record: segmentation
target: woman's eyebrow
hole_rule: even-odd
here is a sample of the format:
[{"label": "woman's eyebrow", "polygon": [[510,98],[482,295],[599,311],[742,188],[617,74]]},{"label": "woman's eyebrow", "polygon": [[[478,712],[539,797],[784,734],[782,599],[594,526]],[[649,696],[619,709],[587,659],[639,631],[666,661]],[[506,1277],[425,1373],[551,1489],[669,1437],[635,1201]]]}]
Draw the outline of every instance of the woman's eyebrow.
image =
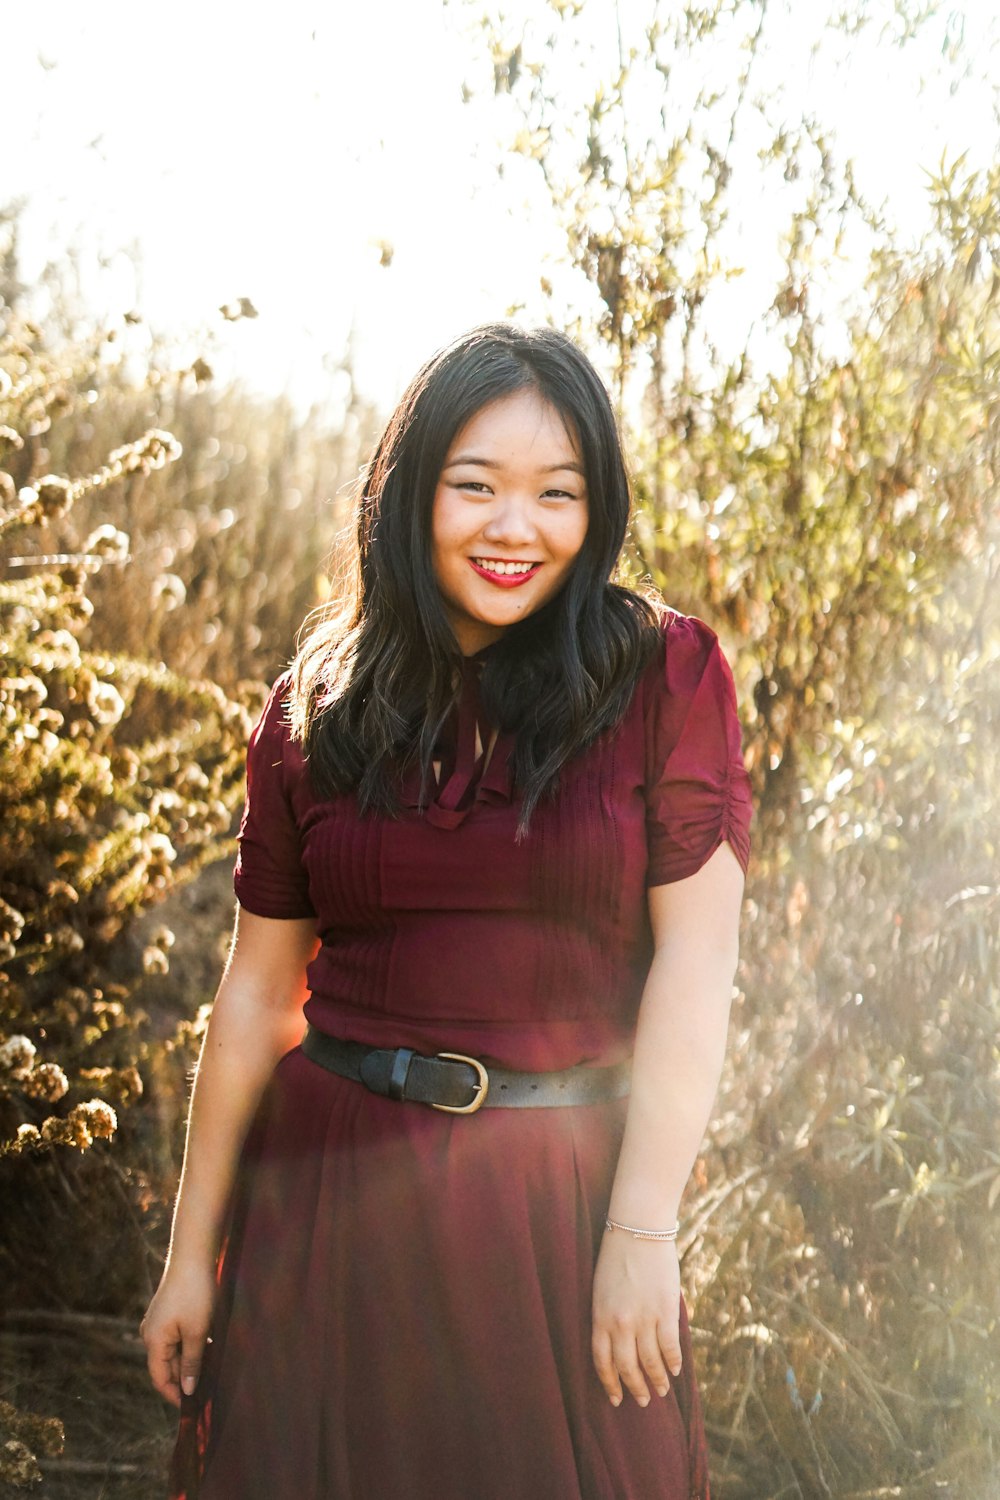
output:
[{"label": "woman's eyebrow", "polygon": [[[495,469],[504,468],[503,464],[495,460],[469,454],[462,454],[452,460],[444,466],[446,470],[465,464]],[[566,471],[572,471],[583,477],[584,473],[583,467],[574,461],[559,463],[542,467],[539,471],[546,473]]]}]

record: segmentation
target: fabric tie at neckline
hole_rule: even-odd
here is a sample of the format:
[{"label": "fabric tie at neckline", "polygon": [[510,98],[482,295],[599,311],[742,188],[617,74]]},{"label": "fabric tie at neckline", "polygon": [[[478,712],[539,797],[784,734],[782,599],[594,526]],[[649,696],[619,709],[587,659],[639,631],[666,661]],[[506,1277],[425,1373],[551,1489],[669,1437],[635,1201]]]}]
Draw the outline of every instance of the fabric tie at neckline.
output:
[{"label": "fabric tie at neckline", "polygon": [[[462,689],[457,708],[453,767],[446,781],[438,785],[434,796],[425,806],[425,817],[433,826],[446,830],[457,828],[478,802],[502,803],[512,801],[512,783],[509,762],[513,738],[508,734],[498,732],[490,754],[489,735],[480,734],[484,748],[476,754],[477,734],[482,718],[477,656],[463,659],[462,672]],[[420,767],[412,762],[403,775],[401,798],[404,807],[417,808],[420,804]],[[487,753],[490,759],[476,779]]]}]

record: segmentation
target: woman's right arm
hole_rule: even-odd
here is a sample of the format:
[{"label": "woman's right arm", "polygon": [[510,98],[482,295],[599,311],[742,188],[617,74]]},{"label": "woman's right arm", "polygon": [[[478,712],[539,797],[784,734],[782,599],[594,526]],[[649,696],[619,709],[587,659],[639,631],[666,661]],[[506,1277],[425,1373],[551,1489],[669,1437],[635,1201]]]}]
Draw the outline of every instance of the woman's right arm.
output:
[{"label": "woman's right arm", "polygon": [[232,946],[201,1049],[190,1106],[185,1151],[167,1260],[161,1281],[141,1324],[153,1385],[176,1406],[183,1388],[188,1395],[195,1389],[210,1325],[215,1293],[215,1266],[240,1151],[258,1102],[278,1060],[301,1041],[304,1028],[302,1009],[307,995],[306,968],[318,949],[314,918],[276,919],[260,917],[238,906]]}]

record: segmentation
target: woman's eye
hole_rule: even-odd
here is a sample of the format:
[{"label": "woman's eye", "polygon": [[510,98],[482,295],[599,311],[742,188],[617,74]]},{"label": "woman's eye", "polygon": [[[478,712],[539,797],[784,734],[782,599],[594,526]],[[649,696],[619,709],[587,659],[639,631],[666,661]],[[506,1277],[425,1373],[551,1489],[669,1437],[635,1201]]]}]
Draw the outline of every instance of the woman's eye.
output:
[{"label": "woman's eye", "polygon": [[[492,493],[489,485],[479,481],[457,481],[453,487],[459,491],[466,491],[476,494],[488,494]],[[549,489],[542,493],[541,499],[572,500],[576,497],[570,492],[559,489]]]}]

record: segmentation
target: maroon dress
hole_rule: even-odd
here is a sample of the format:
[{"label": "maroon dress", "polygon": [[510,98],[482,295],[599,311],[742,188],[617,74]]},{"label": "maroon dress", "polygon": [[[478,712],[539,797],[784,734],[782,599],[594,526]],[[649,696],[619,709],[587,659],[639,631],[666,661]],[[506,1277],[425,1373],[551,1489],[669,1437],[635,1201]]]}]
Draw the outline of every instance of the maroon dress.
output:
[{"label": "maroon dress", "polygon": [[[465,1117],[379,1097],[309,1061],[297,1046],[278,1061],[247,1134],[227,1217],[213,1330],[197,1392],[184,1400],[171,1477],[170,1500],[602,1500],[707,1500],[705,1442],[686,1319],[682,1311],[683,1372],[665,1399],[610,1406],[589,1353],[592,1282],[628,1101],[554,1108],[486,1109]],[[323,944],[311,966],[305,1015],[318,1029],[367,1043],[466,1053],[516,1070],[609,1064],[629,1055],[652,948],[646,888],[693,875],[725,839],[747,867],[751,803],[732,676],[713,630],[696,618],[669,613],[658,654],[641,678],[624,720],[564,768],[559,796],[537,807],[527,839],[514,843],[518,806],[501,733],[485,768],[477,747],[479,653],[464,663],[464,689],[432,806],[420,815],[416,772],[404,780],[401,817],[359,816],[352,794],[319,802],[283,716],[287,674],[277,681],[249,744],[247,795],[234,882],[241,906],[266,918],[314,918]]]}]

